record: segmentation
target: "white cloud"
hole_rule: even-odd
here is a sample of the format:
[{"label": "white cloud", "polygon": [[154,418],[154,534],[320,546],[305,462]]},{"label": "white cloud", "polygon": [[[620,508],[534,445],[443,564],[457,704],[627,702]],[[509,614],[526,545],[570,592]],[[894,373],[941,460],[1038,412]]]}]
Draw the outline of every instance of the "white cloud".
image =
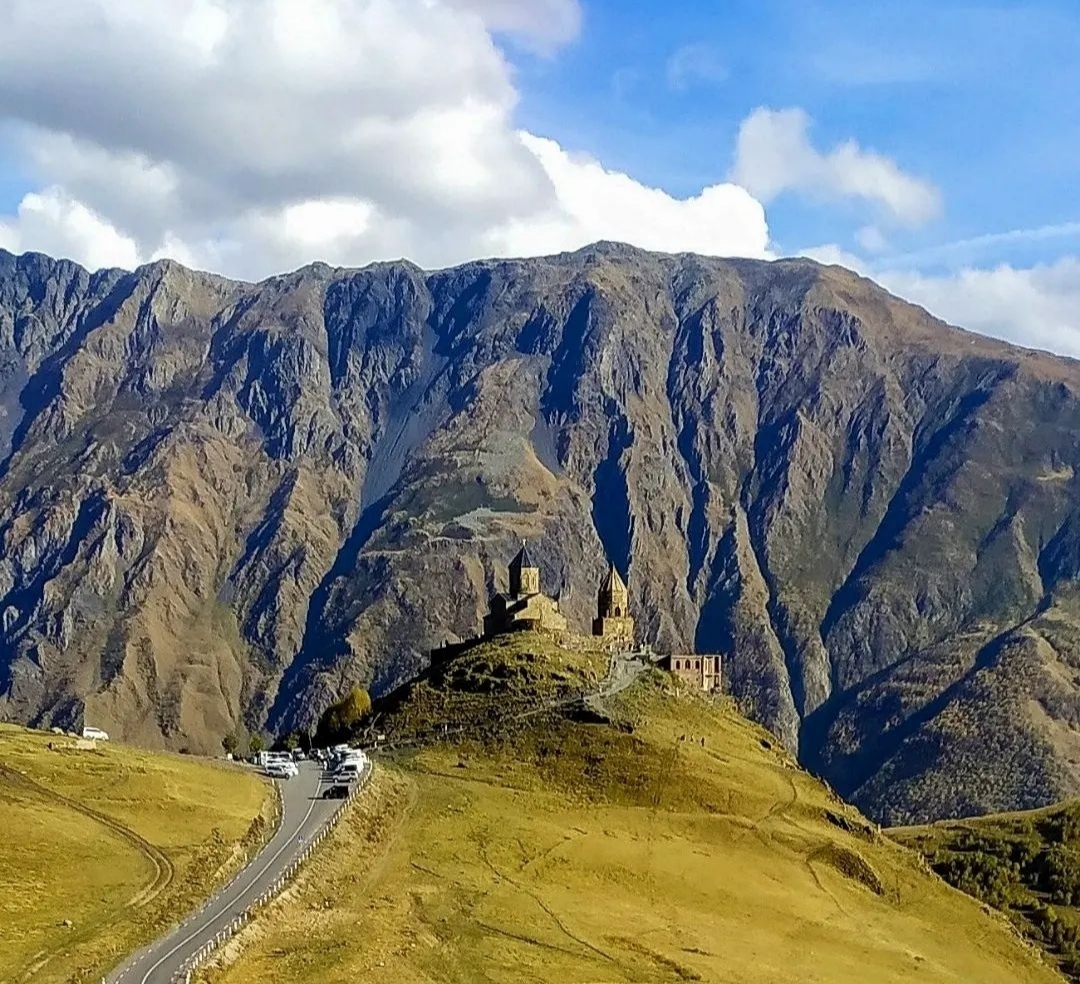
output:
[{"label": "white cloud", "polygon": [[811,120],[802,109],[775,110],[759,107],[743,121],[739,130],[732,179],[767,203],[786,191],[792,191],[823,200],[857,199],[872,203],[893,219],[907,225],[921,225],[941,212],[941,196],[934,185],[905,173],[890,158],[862,148],[853,141],[847,141],[823,153],[812,145],[809,135]]},{"label": "white cloud", "polygon": [[844,249],[837,244],[829,243],[806,248],[799,251],[799,255],[807,257],[825,265],[838,265],[865,276],[872,276],[869,266],[863,258]]},{"label": "white cloud", "polygon": [[624,174],[609,171],[591,157],[569,155],[556,142],[522,133],[521,139],[543,166],[556,192],[556,203],[546,216],[532,216],[526,221],[514,220],[492,231],[489,241],[493,252],[515,255],[534,255],[575,248],[600,239],[629,242],[644,248],[669,252],[696,252],[720,255],[767,255],[768,231],[763,206],[744,189],[731,183],[708,187],[694,198],[678,200],[659,189],[645,187]]},{"label": "white cloud", "polygon": [[976,256],[1001,250],[1005,247],[1043,243],[1056,240],[1075,241],[1080,244],[1080,221],[1071,221],[1029,228],[1021,228],[1000,232],[989,233],[927,247],[893,258],[914,266],[945,261],[953,263],[971,263]]},{"label": "white cloud", "polygon": [[888,239],[876,226],[871,225],[862,227],[856,231],[855,238],[860,247],[867,252],[875,254],[885,252],[889,247]]},{"label": "white cloud", "polygon": [[105,219],[69,196],[61,189],[55,187],[24,196],[14,219],[0,219],[0,247],[12,252],[35,251],[63,257],[78,257],[91,268],[114,267],[131,268],[139,262],[138,250],[134,241],[117,230]]},{"label": "white cloud", "polygon": [[[165,254],[231,275],[257,277],[319,259],[346,266],[403,255],[427,266],[447,265],[493,251],[529,252],[576,247],[598,237],[720,254],[763,255],[768,245],[763,210],[746,192],[723,184],[681,201],[516,129],[513,72],[490,32],[511,32],[535,44],[553,45],[572,38],[581,24],[577,0],[541,0],[529,5],[498,0],[154,0],[82,0],[6,0],[4,32],[0,33],[0,122],[16,135],[26,169],[48,193],[28,196],[16,215],[0,219],[0,236],[19,247],[62,252],[88,264],[137,262]],[[54,203],[46,229],[40,198]]]},{"label": "white cloud", "polygon": [[513,35],[545,51],[550,51],[553,47],[574,40],[579,34],[582,24],[582,11],[578,0],[447,0],[451,5],[459,9],[472,12],[479,16],[490,30]]},{"label": "white cloud", "polygon": [[[431,267],[488,254],[530,255],[576,248],[598,239],[614,239],[658,250],[768,256],[768,231],[762,202],[786,190],[866,199],[903,222],[924,220],[940,207],[935,189],[901,172],[894,162],[849,143],[822,153],[808,142],[809,120],[801,111],[757,111],[742,124],[736,173],[743,186],[718,183],[682,200],[516,127],[514,74],[491,32],[512,32],[530,43],[549,47],[573,38],[581,23],[577,0],[540,0],[533,6],[494,0],[155,0],[4,0],[5,24],[0,36],[0,125],[16,138],[24,169],[37,183],[12,215],[0,216],[0,248],[73,257],[91,267],[130,266],[164,256],[236,276],[258,277],[320,259],[344,266],[403,255]],[[832,245],[810,251],[821,260],[852,266],[956,323],[1017,341],[1080,354],[1080,259],[1028,269],[972,269],[935,277],[906,272],[917,262],[879,256],[869,263]],[[866,255],[886,245],[877,220],[855,236]],[[1069,225],[1007,234],[1007,238],[1072,236]]]},{"label": "white cloud", "polygon": [[700,83],[715,84],[725,81],[729,74],[727,67],[717,51],[710,45],[703,43],[692,43],[678,48],[668,59],[666,69],[668,86],[678,92],[684,92]]},{"label": "white cloud", "polygon": [[876,278],[886,288],[925,307],[935,315],[956,325],[1023,345],[1080,357],[1080,257],[1069,257],[1024,269],[1003,265],[990,269],[968,268],[947,275],[927,276],[911,272],[879,271]]},{"label": "white cloud", "polygon": [[1080,256],[1065,256],[1053,262],[1022,268],[1004,264],[989,268],[967,267],[933,276],[895,265],[895,257],[871,262],[832,243],[801,250],[800,254],[827,265],[837,264],[871,279],[898,296],[926,308],[932,315],[957,326],[1025,346],[1080,358]]}]

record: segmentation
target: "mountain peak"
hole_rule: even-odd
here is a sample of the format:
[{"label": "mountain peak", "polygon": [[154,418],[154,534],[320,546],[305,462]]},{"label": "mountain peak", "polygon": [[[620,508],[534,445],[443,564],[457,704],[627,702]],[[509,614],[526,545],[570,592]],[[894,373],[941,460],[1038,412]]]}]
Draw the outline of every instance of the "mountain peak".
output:
[{"label": "mountain peak", "polygon": [[630,600],[642,639],[667,652],[727,652],[726,684],[789,748],[872,815],[892,821],[1034,805],[1080,789],[1080,776],[1061,749],[1080,690],[1066,673],[1080,554],[1076,529],[1080,366],[952,329],[852,273],[808,262],[669,257],[605,242],[563,257],[492,261],[427,274],[405,261],[346,271],[317,264],[259,284],[238,284],[162,261],[133,274],[96,275],[40,257],[0,257],[0,496],[0,713],[17,720],[67,724],[90,712],[108,731],[132,740],[213,750],[237,720],[279,731],[312,726],[324,705],[357,683],[381,693],[419,671],[432,648],[472,636],[492,588],[486,572],[526,541],[544,543],[544,563],[570,620],[586,622],[609,555],[634,574]]}]

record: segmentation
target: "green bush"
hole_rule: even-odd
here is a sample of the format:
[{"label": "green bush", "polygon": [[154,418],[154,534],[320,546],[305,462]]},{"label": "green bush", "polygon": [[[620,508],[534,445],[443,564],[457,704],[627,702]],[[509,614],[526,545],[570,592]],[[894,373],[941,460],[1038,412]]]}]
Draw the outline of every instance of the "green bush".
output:
[{"label": "green bush", "polygon": [[1080,981],[1080,805],[1073,804],[1050,813],[979,826],[959,825],[945,830],[927,855],[934,870],[957,888],[1005,912],[1020,931],[1059,958],[1061,970],[1074,981]]},{"label": "green bush", "polygon": [[1009,860],[978,850],[966,849],[960,852],[940,852],[934,856],[931,863],[935,871],[947,881],[962,891],[996,907],[1006,907],[1015,900],[1020,884],[1020,872],[1018,866]]},{"label": "green bush", "polygon": [[347,740],[352,737],[363,720],[372,712],[372,702],[370,696],[365,688],[355,687],[340,700],[327,709],[320,720],[316,736],[317,743],[324,746]]}]

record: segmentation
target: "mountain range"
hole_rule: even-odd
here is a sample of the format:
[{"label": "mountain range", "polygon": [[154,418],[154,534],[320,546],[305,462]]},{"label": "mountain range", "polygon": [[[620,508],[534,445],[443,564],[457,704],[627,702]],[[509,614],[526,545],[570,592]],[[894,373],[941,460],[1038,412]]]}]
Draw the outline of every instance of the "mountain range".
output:
[{"label": "mountain range", "polygon": [[1080,790],[1080,364],[954,329],[847,270],[802,259],[771,262],[660,255],[608,243],[552,258],[479,262],[428,273],[404,261],[347,271],[318,264],[253,285],[189,270],[171,261],[96,273],[39,255],[0,255],[0,717],[36,725],[90,723],[140,743],[213,752],[230,730],[311,728],[327,703],[359,682],[382,694],[418,672],[432,646],[472,636],[522,539],[543,568],[546,590],[562,589],[563,609],[584,629],[609,558],[627,576],[640,633],[660,650],[724,653],[725,687],[836,790],[882,822],[905,822],[1040,805]]}]

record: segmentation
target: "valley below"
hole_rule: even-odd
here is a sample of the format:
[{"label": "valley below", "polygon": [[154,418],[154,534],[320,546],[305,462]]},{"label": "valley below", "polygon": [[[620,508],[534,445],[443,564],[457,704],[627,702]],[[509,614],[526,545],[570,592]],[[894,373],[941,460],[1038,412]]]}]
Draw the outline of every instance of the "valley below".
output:
[{"label": "valley below", "polygon": [[0,724],[0,826],[6,833],[0,843],[0,980],[52,984],[98,980],[130,953],[157,936],[221,885],[256,851],[275,825],[277,802],[268,784],[234,766],[49,734],[39,734]]}]

